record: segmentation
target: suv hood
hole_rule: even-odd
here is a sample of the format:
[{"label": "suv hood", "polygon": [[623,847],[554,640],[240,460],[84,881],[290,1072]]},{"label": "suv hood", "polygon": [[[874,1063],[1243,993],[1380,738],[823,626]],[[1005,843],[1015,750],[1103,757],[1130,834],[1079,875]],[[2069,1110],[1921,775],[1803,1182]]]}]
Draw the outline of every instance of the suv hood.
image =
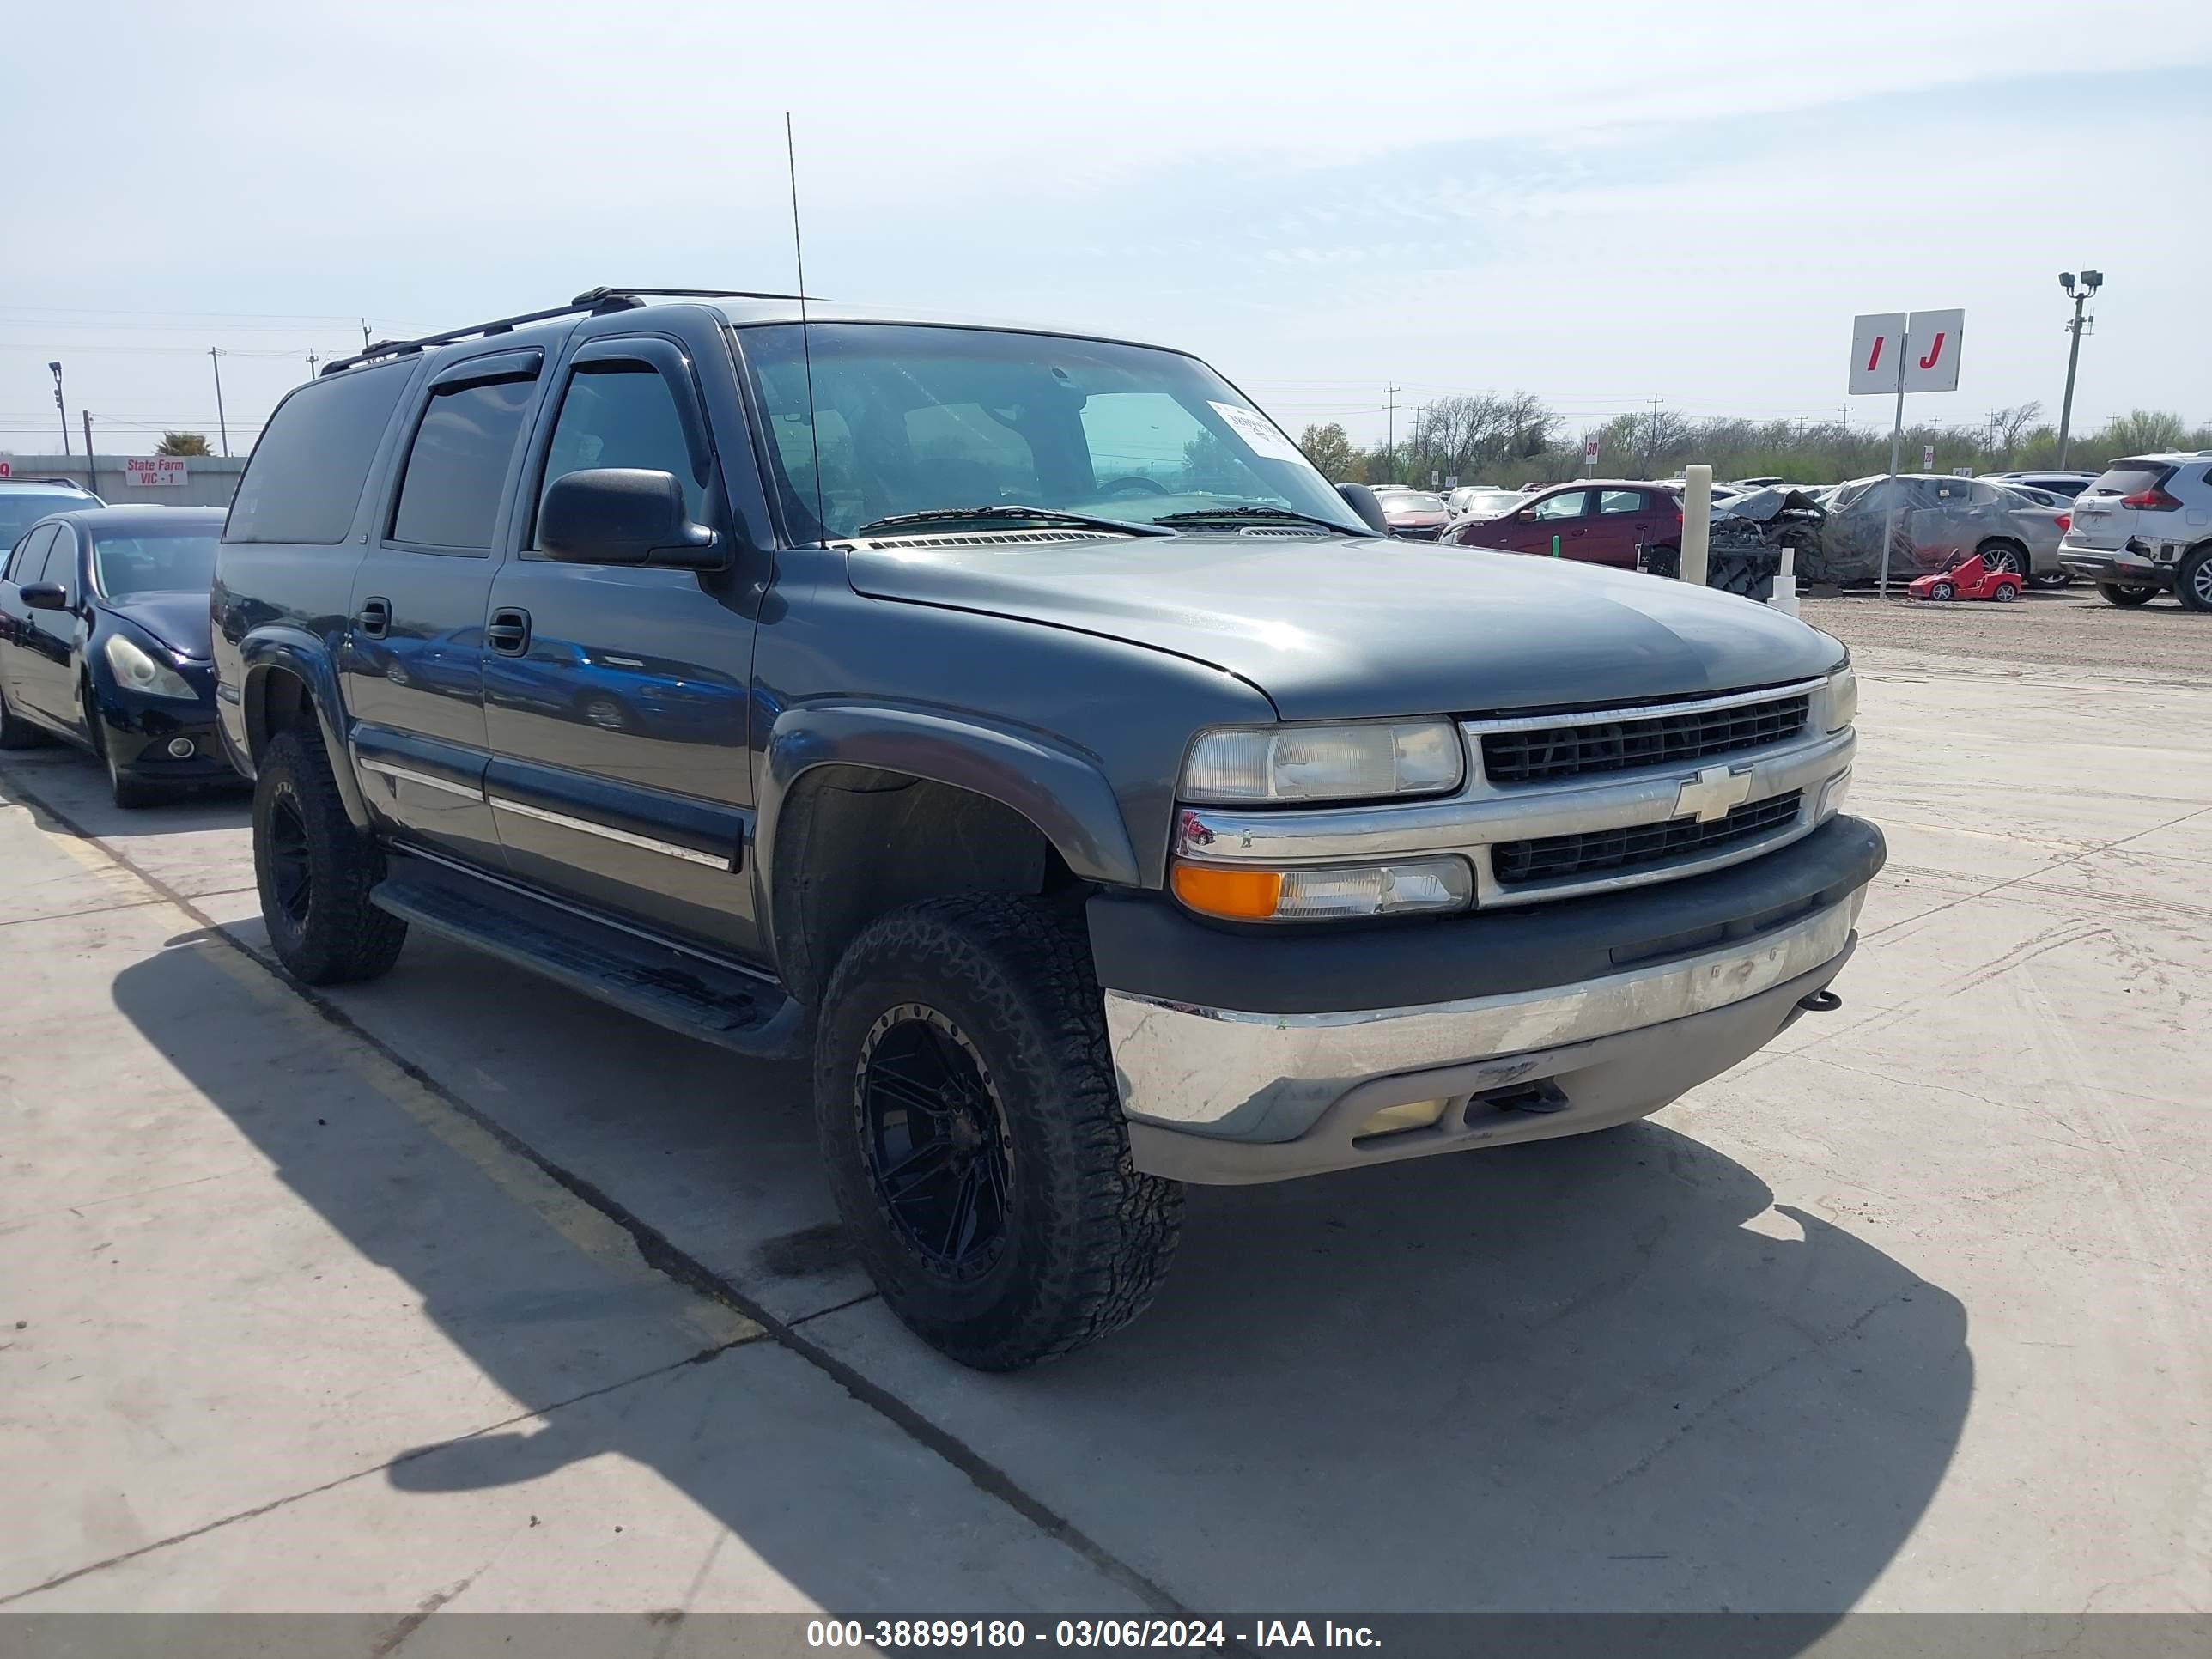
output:
[{"label": "suv hood", "polygon": [[848,580],[861,595],[1035,620],[1174,653],[1235,674],[1262,690],[1285,720],[1453,714],[1639,702],[1744,689],[1824,675],[1843,659],[1837,643],[1796,620],[1735,596],[1642,574],[1530,556],[1368,539],[1185,535],[1174,538],[959,547],[863,544],[848,552]]},{"label": "suv hood", "polygon": [[178,653],[194,659],[207,660],[213,654],[210,600],[205,593],[186,592],[149,592],[100,600],[105,609],[129,621]]}]

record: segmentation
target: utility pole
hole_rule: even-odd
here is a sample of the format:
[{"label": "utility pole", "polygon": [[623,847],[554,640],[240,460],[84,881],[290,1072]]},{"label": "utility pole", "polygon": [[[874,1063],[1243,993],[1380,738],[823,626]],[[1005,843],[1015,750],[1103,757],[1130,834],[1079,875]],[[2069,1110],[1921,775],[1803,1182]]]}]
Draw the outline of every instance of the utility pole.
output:
[{"label": "utility pole", "polygon": [[227,422],[224,416],[219,361],[220,354],[218,349],[210,346],[210,355],[214,369],[215,390],[218,410],[218,423],[223,457],[228,458],[227,431]]},{"label": "utility pole", "polygon": [[1386,470],[1395,471],[1395,393],[1400,388],[1394,384],[1386,385],[1386,436],[1385,461]]},{"label": "utility pole", "polygon": [[2074,315],[2065,326],[2070,337],[2068,366],[2058,439],[2057,466],[2065,467],[2069,451],[2071,406],[2074,396],[2080,343],[2085,326],[2094,326],[2094,319],[2084,319],[2085,302],[2101,287],[2104,279],[2101,272],[2084,269],[2077,283],[2075,272],[2059,273],[2061,286],[2074,302]]},{"label": "utility pole", "polygon": [[92,417],[88,410],[80,410],[83,425],[84,445],[87,461],[87,489],[97,494],[96,474],[94,451]]},{"label": "utility pole", "polygon": [[306,354],[306,361],[309,369],[311,380],[315,376],[317,370],[318,357],[316,353],[311,350]]},{"label": "utility pole", "polygon": [[63,381],[63,366],[59,361],[52,361],[48,366],[54,380],[54,397],[59,414],[61,430],[64,440],[64,453],[65,459],[71,455],[70,429],[67,420]]},{"label": "utility pole", "polygon": [[371,345],[370,329],[364,317],[361,322],[364,353],[368,350]]}]

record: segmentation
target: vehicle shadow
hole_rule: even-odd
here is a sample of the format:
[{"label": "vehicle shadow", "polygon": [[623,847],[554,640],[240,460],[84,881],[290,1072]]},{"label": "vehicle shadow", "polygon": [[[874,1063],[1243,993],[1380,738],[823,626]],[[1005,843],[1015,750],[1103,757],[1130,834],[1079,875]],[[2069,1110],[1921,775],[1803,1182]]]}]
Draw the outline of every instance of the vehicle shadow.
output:
[{"label": "vehicle shadow", "polygon": [[[1960,1441],[1974,1380],[1959,1301],[1833,1221],[1772,1203],[1767,1185],[1740,1163],[1656,1121],[1593,1136],[1248,1189],[1193,1189],[1178,1268],[1155,1309],[1123,1334],[1063,1361],[1014,1376],[981,1376],[942,1362],[872,1302],[807,1318],[799,1334],[971,1448],[975,1455],[1190,1607],[1213,1613],[1741,1611],[1839,1615],[1864,1596],[1915,1528]],[[334,1229],[412,1287],[427,1313],[490,1379],[526,1402],[552,1398],[542,1318],[486,1319],[487,1301],[531,1310],[534,1291],[495,1258],[468,1262],[391,1222],[392,1182],[422,1177],[332,1158],[319,1148],[307,1082],[278,1077],[217,1026],[166,1018],[198,952],[173,949],[118,975],[115,1000]],[[554,1413],[534,1431],[486,1434],[392,1466],[394,1487],[427,1493],[510,1486],[611,1452],[653,1468],[817,1603],[842,1611],[879,1607],[889,1580],[806,1518],[811,1486],[763,1486],[757,1470],[698,1458],[687,1436],[650,1417]],[[620,1102],[629,1136],[732,1164],[792,1130],[684,1089],[647,1088]],[[536,1011],[541,1067],[589,1079],[604,1032],[556,1016],[566,1000]],[[1820,1628],[1784,1621],[1731,1653],[1795,1653]],[[532,1067],[533,1113],[605,1111],[585,1081],[550,1100]],[[576,1171],[649,1221],[650,1192]]]}]

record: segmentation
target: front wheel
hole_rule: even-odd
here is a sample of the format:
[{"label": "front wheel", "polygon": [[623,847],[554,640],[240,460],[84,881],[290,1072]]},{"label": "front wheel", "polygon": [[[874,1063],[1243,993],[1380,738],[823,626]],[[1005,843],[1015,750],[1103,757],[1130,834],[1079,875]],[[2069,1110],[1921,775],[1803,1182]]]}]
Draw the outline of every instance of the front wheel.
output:
[{"label": "front wheel", "polygon": [[2178,569],[2175,591],[2177,598],[2185,607],[2198,612],[2212,611],[2212,544],[2196,550],[2186,556]]},{"label": "front wheel", "polygon": [[2147,605],[2156,596],[2157,589],[2149,586],[2125,586],[2110,582],[2099,582],[2097,586],[2098,593],[2109,604],[2126,608],[2131,608]]},{"label": "front wheel", "polygon": [[1955,597],[1955,589],[1953,584],[1948,581],[1938,581],[1930,587],[1930,598],[1937,601],[1949,601]]},{"label": "front wheel", "polygon": [[319,736],[296,729],[281,732],[270,744],[258,770],[252,818],[253,861],[265,925],[277,959],[292,975],[311,985],[373,980],[390,969],[405,941],[406,924],[370,903],[368,893],[382,875],[382,860],[373,842],[348,818]]},{"label": "front wheel", "polygon": [[1035,900],[975,894],[930,900],[883,915],[864,929],[841,960],[823,999],[815,1053],[815,1105],[831,1188],[860,1259],[892,1311],[923,1340],[960,1363],[987,1370],[1012,1370],[1067,1352],[1117,1330],[1147,1307],[1174,1255],[1182,1211],[1180,1186],[1134,1170],[1111,1065],[1100,996],[1080,928]]}]

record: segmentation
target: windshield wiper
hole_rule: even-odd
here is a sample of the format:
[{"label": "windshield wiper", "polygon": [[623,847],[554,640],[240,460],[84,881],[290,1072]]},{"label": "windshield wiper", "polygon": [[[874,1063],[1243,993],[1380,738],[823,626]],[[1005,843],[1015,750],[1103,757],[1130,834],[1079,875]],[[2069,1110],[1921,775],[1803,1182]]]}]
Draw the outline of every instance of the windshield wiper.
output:
[{"label": "windshield wiper", "polygon": [[1310,525],[1338,534],[1373,534],[1363,526],[1356,529],[1322,517],[1285,507],[1256,505],[1236,505],[1185,511],[1164,515],[1152,522],[1163,526],[1193,525],[1226,520],[1261,520]]},{"label": "windshield wiper", "polygon": [[940,508],[890,515],[863,525],[851,533],[859,537],[906,527],[957,523],[1018,520],[1042,525],[1092,528],[1133,536],[1171,534],[1148,523],[1138,523],[1084,514],[1016,504],[993,504],[963,507]]}]

